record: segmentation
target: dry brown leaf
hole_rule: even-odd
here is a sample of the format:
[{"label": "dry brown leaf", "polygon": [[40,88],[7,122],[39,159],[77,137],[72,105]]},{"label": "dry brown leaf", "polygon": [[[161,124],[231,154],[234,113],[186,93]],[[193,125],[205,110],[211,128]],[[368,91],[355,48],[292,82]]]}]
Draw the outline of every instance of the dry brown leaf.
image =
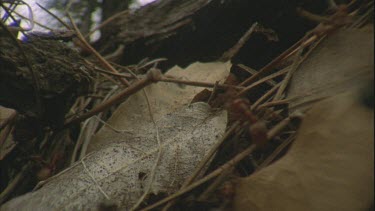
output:
[{"label": "dry brown leaf", "polygon": [[39,190],[14,199],[2,206],[0,210],[18,210],[22,209],[33,210],[79,210],[96,209],[99,203],[108,198],[118,203],[123,208],[130,209],[144,192],[150,181],[151,170],[158,160],[158,165],[155,172],[155,179],[152,183],[150,193],[158,194],[162,192],[169,193],[176,190],[225,131],[227,120],[225,111],[213,113],[208,105],[204,103],[196,103],[178,110],[159,119],[156,123],[162,148],[160,160],[157,159],[159,149],[156,138],[156,130],[152,122],[145,122],[139,126],[137,134],[120,134],[121,138],[114,141],[108,140],[111,144],[100,150],[88,156],[84,160],[65,172],[53,178]]},{"label": "dry brown leaf", "polygon": [[[169,113],[173,112],[181,107],[190,103],[194,96],[203,90],[205,88],[198,87],[159,82],[159,83],[150,85],[144,89],[148,95],[154,119],[157,120]],[[136,134],[140,132],[137,131],[143,124],[151,122],[151,121],[144,92],[141,91],[133,95],[116,110],[108,122],[110,125],[119,130],[126,130]],[[176,66],[171,69],[166,73],[167,75],[186,80],[208,82],[214,83],[218,81],[223,82],[228,77],[231,65],[229,62],[224,63],[220,62],[204,63],[197,62],[184,69]],[[115,132],[107,127],[103,127],[94,137],[89,146],[89,152],[99,149],[104,145],[110,144],[111,142],[122,141],[122,135]]]},{"label": "dry brown leaf", "polygon": [[[337,210],[344,211],[368,209],[373,202],[374,193],[372,188],[374,184],[373,166],[374,147],[373,110],[366,107],[360,99],[361,94],[360,85],[367,82],[369,78],[373,78],[373,64],[374,60],[373,47],[373,30],[368,31],[354,30],[341,30],[322,42],[294,74],[288,93],[288,98],[300,97],[297,101],[293,101],[290,106],[291,110],[313,107],[307,114],[299,131],[295,142],[287,154],[277,162],[247,178],[238,181],[237,192],[234,203],[235,210],[274,210],[297,211],[301,210],[312,211],[325,211]],[[331,97],[314,105],[312,100],[323,97]]]},{"label": "dry brown leaf", "polygon": [[293,75],[288,92],[288,98],[298,97],[298,100],[293,100],[290,105],[292,111],[297,109],[306,108],[317,99],[324,97],[332,96],[346,91],[352,89],[364,81],[371,76],[373,77],[374,65],[374,37],[373,27],[365,29],[343,29],[328,37],[320,44],[302,64],[298,70]]},{"label": "dry brown leaf", "polygon": [[338,210],[343,211],[364,210],[368,209],[373,201],[374,169],[373,161],[374,153],[374,133],[373,110],[363,105],[358,98],[358,92],[349,92],[326,100],[316,104],[307,114],[298,133],[296,140],[287,155],[272,165],[247,178],[240,180],[237,186],[237,194],[234,202],[235,210],[252,210],[307,211],[327,211]]}]

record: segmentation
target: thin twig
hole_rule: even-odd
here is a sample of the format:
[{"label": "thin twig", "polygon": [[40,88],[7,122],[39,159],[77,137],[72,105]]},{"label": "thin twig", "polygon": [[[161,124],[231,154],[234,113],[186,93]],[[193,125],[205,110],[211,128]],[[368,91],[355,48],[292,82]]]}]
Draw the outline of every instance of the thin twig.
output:
[{"label": "thin twig", "polygon": [[249,84],[255,80],[255,79],[271,70],[278,64],[283,60],[286,59],[292,55],[290,53],[293,51],[305,40],[306,36],[304,36],[292,46],[285,51],[269,63],[260,70],[259,69],[258,73],[253,75],[241,83],[240,86],[244,86]]},{"label": "thin twig", "polygon": [[114,126],[113,126],[100,118],[97,116],[92,116],[94,117],[106,127],[107,127],[113,131],[117,133],[124,134],[122,133],[127,133],[132,134],[132,131],[126,130],[122,130],[114,128]]},{"label": "thin twig", "polygon": [[[104,67],[114,73],[117,73],[118,75],[118,71],[114,68],[111,65],[111,64],[98,53],[85,39],[76,25],[73,19],[69,13],[67,13],[68,18],[69,18],[72,25],[77,35],[77,37],[86,48],[97,58]],[[130,83],[124,78],[120,78],[120,82],[125,85],[130,86]]]},{"label": "thin twig", "polygon": [[251,110],[253,111],[257,110],[258,107],[260,103],[261,103],[266,99],[269,97],[280,87],[281,83],[279,83],[273,87],[268,92],[263,95],[252,105],[251,106]]},{"label": "thin twig", "polygon": [[79,147],[82,145],[84,133],[85,133],[88,123],[90,122],[91,118],[89,118],[85,120],[80,129],[80,132],[78,137],[72,154],[71,159],[70,165],[73,165],[75,163]]},{"label": "thin twig", "polygon": [[[4,23],[9,19],[7,18],[11,17],[13,11],[16,9],[17,5],[14,1],[10,1],[12,2],[5,2],[3,3],[8,3],[9,5],[8,9],[9,8],[8,10],[6,6],[5,8],[5,4],[0,4],[0,6],[8,13],[4,13],[7,15],[3,15],[1,18],[3,23],[4,21]],[[12,19],[13,21],[15,20],[13,19]]]},{"label": "thin twig", "polygon": [[115,14],[104,21],[99,25],[92,30],[83,37],[87,38],[90,37],[93,33],[103,27],[111,22],[116,18],[126,14],[130,11],[127,10],[125,10]]},{"label": "thin twig", "polygon": [[[281,83],[281,85],[276,94],[273,100],[274,101],[276,101],[282,99],[282,95],[286,89],[292,77],[295,72],[299,67],[308,57],[313,51],[326,37],[324,34],[319,40],[314,43],[313,42],[312,40],[310,43],[310,39],[301,45],[298,51],[299,51],[295,56],[293,63],[290,70],[285,77]],[[303,51],[307,45],[310,45],[310,47],[306,53],[304,54],[302,58],[301,57]],[[315,35],[314,38],[318,38]],[[309,43],[306,42],[309,41]]]},{"label": "thin twig", "polygon": [[276,101],[281,99],[282,97],[282,95],[286,89],[288,84],[294,73],[298,68],[301,63],[301,57],[300,59],[303,49],[304,48],[300,48],[299,53],[295,54],[295,57],[291,67],[281,83],[280,87],[277,91],[273,99],[273,101]]},{"label": "thin twig", "polygon": [[[53,29],[38,22],[34,20],[32,21],[36,24],[34,25],[37,25],[43,28],[48,30],[53,31]],[[28,18],[15,11],[12,12],[14,13],[22,18],[26,19]]]},{"label": "thin twig", "polygon": [[167,58],[159,58],[152,60],[136,68],[141,69],[142,69],[148,66],[153,65],[156,63],[158,63],[162,61],[167,61]]},{"label": "thin twig", "polygon": [[278,64],[283,60],[287,59],[288,58],[297,52],[300,48],[310,44],[319,38],[320,37],[314,34],[311,37],[311,33],[307,33],[306,35],[299,40],[293,45],[285,51],[280,55],[274,59],[269,63],[261,69],[260,69],[258,73],[248,78],[239,85],[242,86],[249,84],[255,80],[257,78],[262,75],[271,70]]},{"label": "thin twig", "polygon": [[126,73],[119,73],[109,72],[104,70],[97,67],[94,67],[95,70],[102,73],[118,77],[131,78],[135,78],[131,75]]},{"label": "thin twig", "polygon": [[303,113],[297,111],[293,113],[288,117],[284,119],[276,125],[270,130],[269,130],[267,134],[267,138],[268,140],[274,137],[284,129],[290,123],[292,119],[301,118],[303,117]]},{"label": "thin twig", "polygon": [[239,97],[243,96],[247,92],[253,88],[269,80],[282,75],[286,74],[288,71],[289,67],[286,67],[286,68],[268,76],[261,79],[255,82],[241,90],[237,95],[237,97]]},{"label": "thin twig", "polygon": [[222,173],[224,171],[234,166],[240,161],[244,158],[246,157],[256,149],[256,145],[252,144],[251,146],[246,149],[242,152],[238,154],[232,159],[217,169],[201,179],[193,183],[185,188],[181,189],[177,192],[141,210],[142,211],[152,210],[153,209],[176,198],[190,191],[199,186],[216,177]]},{"label": "thin twig", "polygon": [[285,140],[273,151],[271,155],[270,155],[257,167],[255,171],[258,171],[262,169],[272,163],[279,154],[288,146],[292,143],[295,138],[295,135],[293,134]]},{"label": "thin twig", "polygon": [[122,44],[120,44],[115,51],[108,54],[102,57],[107,60],[115,60],[115,59],[120,57],[122,55],[125,48],[126,47]]},{"label": "thin twig", "polygon": [[51,12],[49,10],[38,3],[36,3],[39,7],[54,18],[61,24],[69,30],[71,30],[71,28],[68,24],[63,21],[57,16]]},{"label": "thin twig", "polygon": [[164,82],[168,82],[182,84],[191,86],[195,86],[212,88],[216,87],[221,89],[225,89],[232,88],[239,90],[243,89],[244,87],[235,86],[231,85],[223,84],[219,84],[206,82],[192,81],[183,80],[179,79],[166,77],[162,77],[159,81]]},{"label": "thin twig", "polygon": [[[229,168],[228,167],[227,171],[223,171],[210,185],[206,188],[202,194],[201,193],[197,199],[197,201],[206,201],[210,196],[219,186],[223,184],[223,180],[224,182],[232,172],[234,168],[233,166]],[[168,209],[164,210],[167,211],[167,210]]]},{"label": "thin twig", "polygon": [[241,49],[257,28],[260,25],[256,22],[255,22],[238,41],[234,46],[222,54],[221,58],[218,60],[223,61],[227,61],[232,59],[239,51]]},{"label": "thin twig", "polygon": [[[15,10],[18,5],[19,4],[15,4],[17,3],[10,5],[10,8],[5,7],[5,5],[1,4],[0,3],[0,7],[4,9],[7,15],[6,15],[3,17],[3,21],[1,22],[5,23],[5,22],[9,17],[15,24],[15,26],[8,26],[9,31],[16,32],[22,32],[23,34],[23,30],[22,28],[16,19],[13,15],[13,11]],[[4,18],[5,17],[7,18],[4,19]]]},{"label": "thin twig", "polygon": [[219,82],[217,80],[215,84],[215,85],[207,101],[207,104],[211,105],[210,104],[214,98],[217,94],[219,89],[218,90],[218,86]]},{"label": "thin twig", "polygon": [[372,15],[374,12],[374,5],[372,5],[367,11],[353,22],[348,28],[358,28],[364,25],[368,19],[369,19],[373,18]]},{"label": "thin twig", "polygon": [[[255,70],[249,67],[242,64],[239,64],[236,66],[241,67],[239,68],[247,72],[251,75],[257,74],[258,71]],[[272,86],[276,85],[276,82],[273,80],[268,80],[267,83]]]},{"label": "thin twig", "polygon": [[[281,95],[283,94],[287,87],[292,77],[295,72],[299,67],[308,57],[313,51],[326,37],[324,34],[319,40],[314,43],[312,42],[316,40],[315,39],[310,41],[309,39],[307,43],[307,41],[302,44],[299,50],[299,53],[296,54],[296,57],[289,72],[287,74],[281,83],[282,83],[276,94],[274,98],[275,101],[281,99]],[[301,56],[303,51],[307,45],[311,45],[308,51],[304,54],[302,58],[299,57]],[[315,35],[314,38],[316,37],[317,38]]]},{"label": "thin twig", "polygon": [[271,107],[280,105],[287,104],[293,99],[289,98],[288,99],[276,100],[278,101],[274,100],[270,102],[265,103],[259,106],[258,105],[258,109],[261,109],[267,107]]},{"label": "thin twig", "polygon": [[158,81],[162,74],[161,74],[160,70],[155,69],[151,69],[148,73],[146,77],[138,81],[137,81],[127,88],[118,94],[114,96],[108,100],[98,105],[91,110],[84,114],[75,118],[69,120],[65,122],[64,127],[68,127],[68,126],[82,121],[103,111],[107,109],[112,106],[121,102],[128,97],[133,94],[150,84]]},{"label": "thin twig", "polygon": [[301,8],[297,8],[297,14],[302,17],[308,20],[312,21],[316,23],[325,23],[330,21],[330,18],[328,17],[317,15],[308,11],[305,10]]}]

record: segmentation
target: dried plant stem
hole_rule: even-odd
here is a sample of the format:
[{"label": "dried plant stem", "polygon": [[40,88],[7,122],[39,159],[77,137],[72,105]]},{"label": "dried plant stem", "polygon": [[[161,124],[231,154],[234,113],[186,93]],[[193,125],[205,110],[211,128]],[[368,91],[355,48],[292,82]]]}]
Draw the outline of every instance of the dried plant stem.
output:
[{"label": "dried plant stem", "polygon": [[[291,66],[291,68],[281,83],[281,85],[273,99],[275,101],[282,99],[282,95],[286,89],[292,77],[295,72],[299,67],[313,51],[318,45],[326,36],[323,36],[317,41],[316,40],[317,36],[313,36],[314,39],[309,39],[305,42],[298,48],[298,52],[295,56],[293,63]],[[307,45],[312,45],[306,53],[302,56],[303,51]],[[315,41],[317,42],[313,43]]]},{"label": "dried plant stem", "polygon": [[96,67],[94,67],[95,70],[102,73],[110,75],[117,77],[131,78],[135,78],[131,75],[126,73],[117,73],[106,71],[100,68]]},{"label": "dried plant stem", "polygon": [[208,97],[207,104],[211,105],[210,104],[216,95],[217,95],[218,91],[218,86],[216,86],[220,83],[217,81],[216,80],[215,86],[214,86],[209,98]]},{"label": "dried plant stem", "polygon": [[[137,64],[137,67],[137,69],[142,69],[146,67],[151,65],[155,65],[155,64],[163,61],[167,61],[167,58],[158,58],[156,59],[155,59],[145,63],[146,64],[139,63],[141,64]],[[138,66],[138,65],[142,65],[140,66]]]},{"label": "dried plant stem", "polygon": [[158,80],[162,75],[160,71],[156,69],[152,69],[148,72],[147,77],[146,77],[134,83],[130,86],[118,94],[114,96],[108,100],[98,105],[91,110],[86,113],[82,115],[67,121],[64,125],[64,127],[80,122],[97,114],[123,101],[124,99],[140,90],[146,86],[154,82],[157,82]]},{"label": "dried plant stem", "polygon": [[[67,15],[71,22],[76,33],[78,38],[85,47],[96,57],[103,66],[104,67],[114,73],[117,73],[118,75],[118,71],[114,68],[111,65],[111,64],[98,53],[85,39],[77,27],[74,21],[69,13],[67,13]],[[130,83],[124,78],[120,78],[120,82],[125,85],[130,86]]]},{"label": "dried plant stem", "polygon": [[101,117],[96,116],[92,116],[95,117],[101,124],[102,122],[103,126],[108,128],[114,132],[117,133],[124,134],[122,133],[127,133],[132,134],[132,131],[128,130],[123,130],[117,129],[113,126],[100,118]]},{"label": "dried plant stem", "polygon": [[[255,70],[249,67],[242,64],[238,64],[237,66],[241,68],[243,70],[247,72],[251,75],[257,74],[258,71]],[[272,86],[276,85],[276,82],[274,80],[270,80],[266,82],[268,83],[268,84]]]},{"label": "dried plant stem", "polygon": [[244,45],[254,32],[259,26],[260,25],[256,22],[255,22],[238,41],[234,46],[225,52],[223,54],[219,60],[222,61],[227,61],[232,59],[239,51]]},{"label": "dried plant stem", "polygon": [[257,110],[258,107],[260,103],[264,102],[263,101],[269,97],[280,87],[281,83],[280,83],[276,85],[266,93],[259,98],[251,107],[252,112],[253,111]]},{"label": "dried plant stem", "polygon": [[267,134],[267,139],[269,140],[274,137],[284,129],[289,124],[292,119],[301,118],[303,117],[303,114],[297,111],[298,112],[296,112],[292,114],[288,117],[284,119],[271,129]]},{"label": "dried plant stem", "polygon": [[260,163],[262,164],[258,166],[255,171],[257,171],[269,165],[286,147],[292,143],[295,138],[295,135],[293,134],[285,140],[274,150],[270,156],[268,156],[264,162]]},{"label": "dried plant stem", "polygon": [[104,21],[99,25],[92,30],[83,37],[87,38],[91,35],[96,31],[103,27],[111,22],[116,18],[126,14],[130,11],[129,10],[125,10],[115,14]]},{"label": "dried plant stem", "polygon": [[75,163],[77,156],[78,150],[81,146],[83,142],[83,137],[87,129],[88,124],[91,120],[91,118],[89,118],[85,120],[80,129],[80,133],[77,139],[77,141],[73,150],[73,153],[72,153],[70,165],[73,165]]},{"label": "dried plant stem", "polygon": [[288,71],[289,67],[286,67],[286,68],[268,76],[263,78],[262,79],[257,81],[258,82],[253,83],[240,91],[237,95],[237,97],[239,97],[243,96],[247,92],[253,88],[269,80],[282,75],[286,74]]},{"label": "dried plant stem", "polygon": [[190,81],[183,80],[179,79],[164,77],[163,77],[158,81],[164,82],[168,82],[181,84],[193,86],[205,87],[212,88],[216,87],[220,89],[224,89],[233,88],[240,90],[244,88],[244,87],[235,86],[231,85],[223,84],[219,84],[206,82]]},{"label": "dried plant stem", "polygon": [[177,192],[161,200],[156,203],[141,210],[141,211],[145,211],[153,209],[180,196],[207,182],[208,181],[216,177],[229,168],[230,168],[235,165],[244,158],[246,157],[256,149],[256,145],[254,144],[253,144],[242,152],[237,155],[232,159],[217,169],[201,179],[182,189],[181,189]]},{"label": "dried plant stem", "polygon": [[[39,26],[43,28],[48,30],[53,31],[53,29],[38,22],[34,20],[33,19],[34,24]],[[20,17],[25,19],[29,19],[16,11],[13,11],[13,13],[14,13]]]},{"label": "dried plant stem", "polygon": [[261,109],[267,107],[271,107],[280,105],[287,104],[295,98],[289,98],[291,99],[276,100],[278,101],[274,100],[270,102],[265,103],[259,106],[258,105],[258,109]]},{"label": "dried plant stem", "polygon": [[273,68],[283,60],[289,57],[290,57],[290,53],[294,51],[305,39],[305,37],[302,37],[300,40],[295,43],[295,44],[285,51],[280,55],[260,70],[255,74],[250,77],[241,83],[240,86],[244,86],[249,84],[252,82],[261,75],[266,73],[273,69]]},{"label": "dried plant stem", "polygon": [[[206,201],[215,190],[226,180],[232,171],[233,171],[234,167],[233,166],[227,169],[227,170],[223,172],[206,188],[202,194],[200,194],[197,200],[200,201]],[[167,211],[166,209],[165,211]]]},{"label": "dried plant stem", "polygon": [[273,101],[276,101],[282,99],[282,95],[287,87],[288,84],[294,73],[298,68],[301,63],[302,63],[300,58],[303,48],[300,48],[299,51],[299,53],[295,54],[295,57],[290,69],[286,75],[281,83],[280,87],[277,91],[273,99]]},{"label": "dried plant stem", "polygon": [[297,14],[302,17],[308,20],[312,21],[316,23],[329,22],[330,20],[330,18],[328,17],[318,15],[305,10],[301,8],[297,8]]},{"label": "dried plant stem", "polygon": [[57,16],[51,12],[49,10],[38,3],[36,3],[39,7],[54,18],[61,24],[68,29],[71,30],[71,28],[68,24],[63,21]]}]

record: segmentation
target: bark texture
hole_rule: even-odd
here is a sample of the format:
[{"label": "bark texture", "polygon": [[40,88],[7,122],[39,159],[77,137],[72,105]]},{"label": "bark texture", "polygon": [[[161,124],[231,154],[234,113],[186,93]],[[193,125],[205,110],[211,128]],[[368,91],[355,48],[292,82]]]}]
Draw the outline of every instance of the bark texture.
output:
[{"label": "bark texture", "polygon": [[36,119],[46,125],[57,127],[61,125],[65,114],[77,97],[88,92],[90,84],[91,67],[73,50],[60,41],[56,40],[45,40],[34,37],[22,42],[14,40],[4,31],[0,31],[0,104],[7,107],[12,108],[25,115]]},{"label": "bark texture", "polygon": [[320,13],[327,8],[326,1],[312,1],[308,0],[300,1],[291,0],[273,1],[269,0],[261,1],[251,0],[247,1],[233,0],[190,0],[182,1],[165,0],[152,3],[138,10],[126,13],[111,22],[107,28],[112,29],[111,37],[104,37],[95,46],[108,54],[114,51],[121,44],[125,46],[122,56],[116,61],[125,64],[137,63],[144,58],[157,58],[164,57],[169,60],[163,64],[165,68],[177,64],[185,66],[195,61],[211,61],[220,58],[223,53],[234,45],[255,21],[276,31],[279,37],[279,42],[269,42],[265,36],[257,34],[252,37],[241,50],[234,60],[256,68],[261,67],[304,35],[314,24],[298,16],[296,12],[296,7],[301,7],[312,12]]}]

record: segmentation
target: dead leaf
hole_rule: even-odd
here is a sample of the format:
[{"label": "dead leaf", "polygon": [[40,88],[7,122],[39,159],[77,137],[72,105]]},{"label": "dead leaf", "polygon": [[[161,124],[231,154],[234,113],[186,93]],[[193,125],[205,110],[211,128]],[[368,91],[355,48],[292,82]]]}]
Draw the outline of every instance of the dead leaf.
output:
[{"label": "dead leaf", "polygon": [[[291,148],[285,156],[270,166],[265,168],[246,178],[239,180],[237,186],[237,194],[234,201],[235,210],[244,210],[317,211],[325,211],[338,210],[342,211],[363,210],[368,210],[373,202],[374,168],[373,162],[374,152],[374,133],[373,110],[363,103],[363,90],[362,85],[368,82],[369,77],[373,79],[373,64],[374,60],[373,47],[373,31],[349,30],[341,30],[322,42],[296,72],[293,76],[287,98],[300,97],[297,101],[292,102],[290,106],[291,110],[312,107],[304,119],[295,141]],[[328,96],[327,100],[312,103],[312,100],[321,98]]]},{"label": "dead leaf", "polygon": [[[188,105],[196,95],[206,88],[198,87],[159,82],[159,83],[150,85],[144,89],[148,95],[154,119],[157,120],[169,113],[171,113],[183,106]],[[144,124],[151,122],[145,94],[141,91],[132,96],[117,109],[108,121],[109,124],[118,130],[126,130],[136,134],[139,133],[138,130]],[[185,69],[176,66],[169,70],[166,75],[177,78],[186,80],[208,82],[214,83],[218,81],[223,82],[228,77],[231,65],[229,62],[224,63],[220,62],[204,63],[197,62],[197,63],[192,64]],[[123,139],[121,134],[119,134],[107,127],[103,127],[92,139],[88,149],[89,152],[99,149],[103,146]]]},{"label": "dead leaf", "polygon": [[84,160],[65,172],[53,178],[39,190],[14,199],[2,206],[1,210],[35,209],[40,210],[81,210],[94,209],[107,198],[117,202],[122,208],[127,209],[131,208],[144,192],[150,181],[151,170],[157,159],[159,149],[156,138],[157,133],[159,136],[162,148],[161,155],[155,173],[155,179],[151,187],[151,193],[157,194],[162,192],[169,193],[176,190],[190,174],[199,162],[225,131],[227,120],[225,111],[213,113],[208,105],[204,103],[196,103],[159,118],[156,122],[158,133],[155,128],[153,122],[142,122],[135,134],[125,133],[117,136],[115,140],[107,140],[111,144],[88,156]]},{"label": "dead leaf", "polygon": [[290,104],[290,109],[293,111],[297,109],[307,108],[317,99],[332,96],[352,89],[366,80],[369,76],[373,77],[374,65],[374,49],[373,28],[364,30],[362,29],[342,29],[326,38],[311,54],[302,64],[293,75],[288,92],[288,98],[298,97],[298,100],[293,100]]},{"label": "dead leaf", "polygon": [[374,168],[373,162],[374,152],[374,131],[373,110],[367,107],[360,101],[358,91],[344,93],[315,104],[304,119],[295,141],[288,153],[281,159],[272,165],[244,179],[239,180],[234,205],[236,211],[251,210],[307,211],[327,211],[338,210],[342,211],[367,210],[373,202]]}]

